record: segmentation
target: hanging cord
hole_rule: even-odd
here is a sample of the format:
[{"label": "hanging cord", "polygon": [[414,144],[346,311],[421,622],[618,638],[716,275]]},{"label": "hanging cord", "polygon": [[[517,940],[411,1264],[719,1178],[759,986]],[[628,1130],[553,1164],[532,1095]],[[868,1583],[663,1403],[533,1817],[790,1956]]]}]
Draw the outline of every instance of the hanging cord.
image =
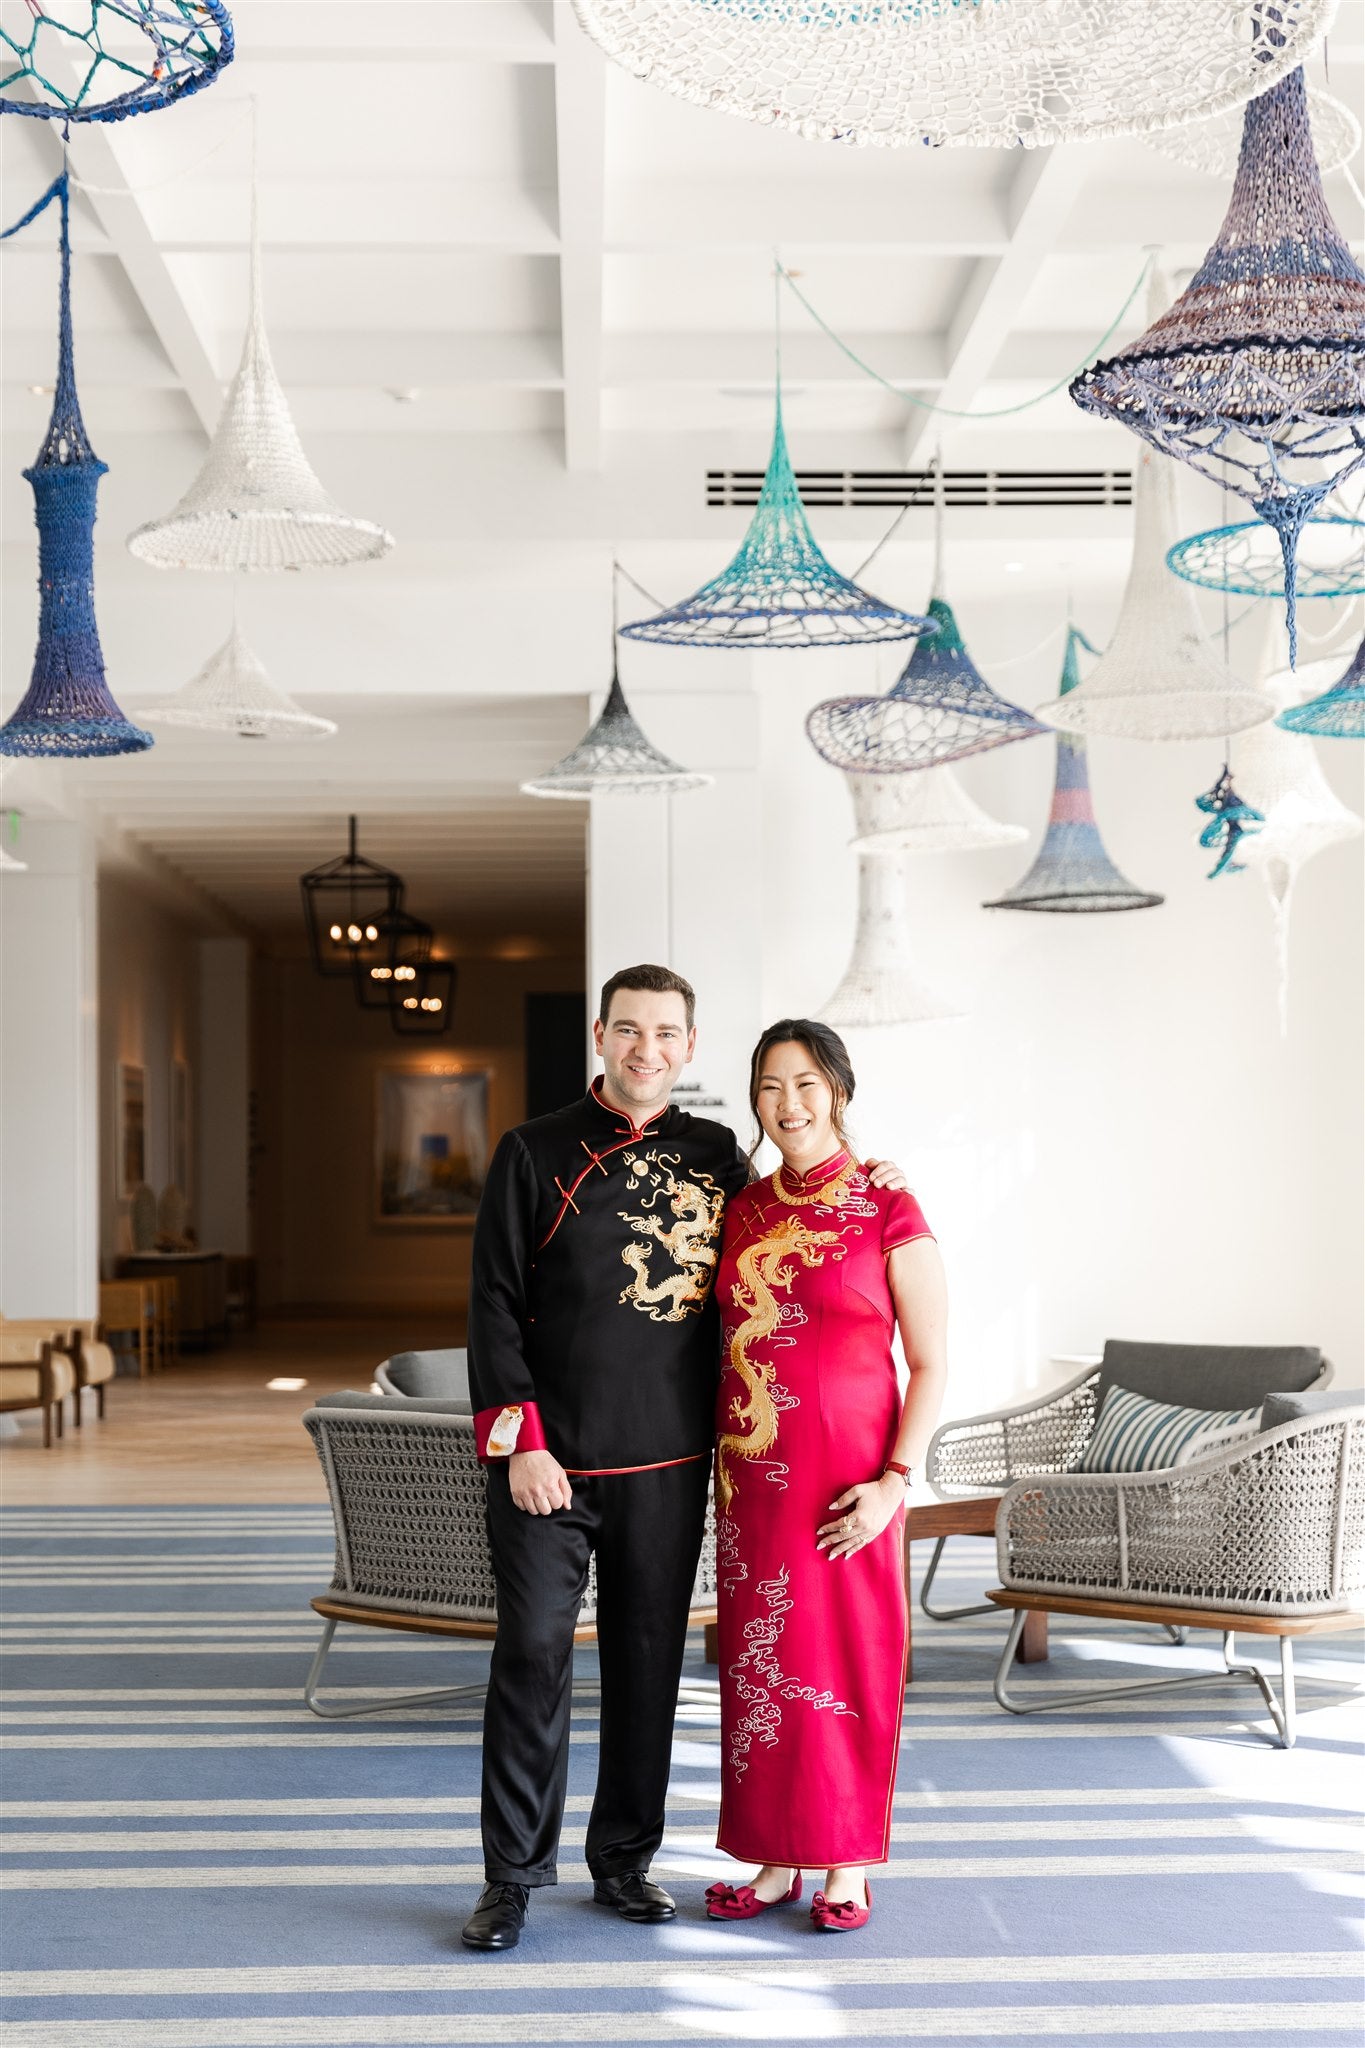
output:
[{"label": "hanging cord", "polygon": [[1078,374],[1092,363],[1118,329],[1148,278],[1154,258],[1148,254],[1136,281],[1116,314],[1099,338],[1064,376],[1033,397],[1011,406],[977,411],[947,407],[918,397],[885,378],[846,344],[800,290],[789,272],[779,266],[781,278],[813,321],[857,368],[897,398],[916,409],[964,420],[985,420],[1007,417],[1027,411],[1068,386]]}]

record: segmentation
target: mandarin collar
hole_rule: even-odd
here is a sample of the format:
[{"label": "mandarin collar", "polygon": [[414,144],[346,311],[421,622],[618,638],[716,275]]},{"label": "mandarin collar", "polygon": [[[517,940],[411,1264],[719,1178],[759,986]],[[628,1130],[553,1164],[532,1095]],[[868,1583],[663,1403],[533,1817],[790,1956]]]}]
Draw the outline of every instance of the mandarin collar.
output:
[{"label": "mandarin collar", "polygon": [[834,1177],[839,1172],[852,1163],[851,1156],[846,1148],[840,1148],[836,1153],[803,1174],[796,1174],[784,1163],[779,1167],[777,1179],[780,1188],[799,1194],[809,1191],[822,1185]]},{"label": "mandarin collar", "polygon": [[639,1139],[657,1129],[672,1112],[671,1101],[643,1123],[637,1125],[627,1112],[617,1110],[602,1099],[601,1090],[603,1077],[599,1075],[593,1081],[585,1099],[595,1116],[607,1119],[619,1135]]}]

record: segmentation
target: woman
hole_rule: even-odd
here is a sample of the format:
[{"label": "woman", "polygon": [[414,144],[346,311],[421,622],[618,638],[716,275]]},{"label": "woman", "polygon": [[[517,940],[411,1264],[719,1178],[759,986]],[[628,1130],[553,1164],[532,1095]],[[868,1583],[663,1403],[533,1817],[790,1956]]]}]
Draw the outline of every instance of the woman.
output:
[{"label": "woman", "polygon": [[[855,1083],[845,1046],[828,1026],[786,1019],[765,1031],[752,1057],[750,1093],[758,1123],[782,1156],[780,1169],[729,1199],[717,1287],[724,1327],[716,1475],[722,1728],[722,1796],[718,1846],[738,1860],[762,1865],[746,1885],[714,1884],[706,1895],[710,1919],[745,1919],[800,1898],[803,1866],[827,1872],[810,1910],[817,1929],[842,1932],[866,1924],[872,1903],[864,1866],[887,1859],[908,1639],[901,1533],[906,1492],[935,1424],[945,1380],[946,1294],[939,1252],[912,1194],[874,1189],[850,1150],[843,1121]],[[897,1323],[911,1374],[901,1402],[891,1345]]]}]

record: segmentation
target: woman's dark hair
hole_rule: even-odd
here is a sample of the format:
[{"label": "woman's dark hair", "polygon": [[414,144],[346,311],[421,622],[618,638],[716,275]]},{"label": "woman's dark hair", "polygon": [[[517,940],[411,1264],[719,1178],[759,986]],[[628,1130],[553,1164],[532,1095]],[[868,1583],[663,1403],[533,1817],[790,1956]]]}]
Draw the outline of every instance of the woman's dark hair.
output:
[{"label": "woman's dark hair", "polygon": [[[829,1026],[816,1020],[787,1018],[774,1023],[763,1031],[752,1054],[749,1089],[751,1111],[758,1122],[759,1084],[766,1058],[775,1045],[791,1042],[800,1043],[810,1055],[811,1063],[831,1088],[833,1129],[842,1144],[848,1142],[844,1118],[855,1091],[855,1077],[845,1043]],[[751,1160],[762,1143],[762,1125],[750,1153]]]}]

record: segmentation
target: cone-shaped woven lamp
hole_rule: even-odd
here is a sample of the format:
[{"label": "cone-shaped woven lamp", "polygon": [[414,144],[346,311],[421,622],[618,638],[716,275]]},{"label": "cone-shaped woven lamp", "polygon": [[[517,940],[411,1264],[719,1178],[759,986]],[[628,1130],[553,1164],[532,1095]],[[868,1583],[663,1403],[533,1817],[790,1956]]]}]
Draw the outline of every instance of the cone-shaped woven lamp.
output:
[{"label": "cone-shaped woven lamp", "polygon": [[1027,828],[994,820],[972,799],[950,767],[940,767],[913,774],[890,776],[847,775],[854,810],[855,833],[849,843],[857,852],[877,854],[959,852],[998,847],[1027,840]]},{"label": "cone-shaped woven lamp", "polygon": [[520,785],[523,794],[546,798],[585,799],[600,795],[680,794],[707,786],[715,779],[708,775],[687,771],[657,749],[644,735],[629,708],[615,666],[605,708],[578,746],[542,775]]},{"label": "cone-shaped woven lamp", "polygon": [[59,355],[52,415],[35,463],[22,473],[33,488],[39,541],[40,616],[35,657],[28,691],[0,730],[0,756],[99,757],[142,751],[153,746],[153,736],[130,723],[109,693],[94,609],[93,540],[98,484],[108,467],[94,455],[82,417],[75,379],[70,294],[69,186],[64,172],[28,219],[56,198],[60,211]]},{"label": "cone-shaped woven lamp", "polygon": [[[115,121],[168,106],[209,85],[233,59],[233,25],[223,0],[84,0],[83,6],[42,5],[29,0],[24,38],[0,24],[0,112],[79,123]],[[28,90],[15,92],[22,79]]]},{"label": "cone-shaped woven lamp", "polygon": [[337,732],[336,722],[304,711],[271,681],[261,660],[243,641],[235,621],[230,636],[193,680],[171,696],[147,708],[143,714],[149,723],[229,733],[248,739],[295,739],[331,736]]},{"label": "cone-shaped woven lamp", "polygon": [[1239,682],[1207,641],[1191,588],[1168,570],[1167,555],[1176,537],[1176,465],[1154,449],[1141,450],[1134,487],[1134,536],[1129,574],[1117,621],[1103,654],[1078,688],[1039,708],[1042,716],[1063,732],[1150,741],[1178,741],[1220,737],[1255,724],[1271,714],[1270,700]]},{"label": "cone-shaped woven lamp", "polygon": [[1365,277],[1328,211],[1312,147],[1302,71],[1296,71],[1248,105],[1237,175],[1227,217],[1191,283],[1162,317],[1126,349],[1080,374],[1069,388],[1080,407],[1122,424],[1247,499],[1280,538],[1292,660],[1295,651],[1294,562],[1298,533],[1330,491],[1365,460]]},{"label": "cone-shaped woven lamp", "polygon": [[961,1007],[922,983],[915,968],[907,919],[907,866],[904,856],[864,853],[859,855],[858,910],[854,944],[849,963],[834,993],[816,1013],[824,1021],[839,1028],[913,1024],[962,1014]]},{"label": "cone-shaped woven lamp", "polygon": [[1364,637],[1344,675],[1326,691],[1301,704],[1291,705],[1279,713],[1276,722],[1281,728],[1292,733],[1320,737],[1365,738],[1365,641]]},{"label": "cone-shaped woven lamp", "polygon": [[[1311,739],[1281,728],[1276,718],[1235,737],[1230,746],[1230,766],[1241,798],[1261,814],[1262,824],[1238,847],[1239,859],[1261,873],[1270,897],[1275,925],[1281,1031],[1287,1028],[1289,920],[1293,890],[1300,870],[1315,855],[1362,833],[1365,823],[1331,791]],[[1287,675],[1267,677],[1266,689],[1285,706],[1294,681]]]},{"label": "cone-shaped woven lamp", "polygon": [[[1182,539],[1167,552],[1167,565],[1174,574],[1195,586],[1235,595],[1273,598],[1283,594],[1285,570],[1278,537],[1264,522],[1252,521],[1217,528]],[[1333,599],[1365,592],[1365,521],[1338,515],[1307,520],[1301,531],[1295,559],[1295,604],[1311,599]]]},{"label": "cone-shaped woven lamp", "polygon": [[586,33],[633,75],[695,104],[795,131],[806,138],[862,144],[1005,147],[1148,133],[1234,107],[1275,80],[1326,31],[1336,0],[1227,0],[1190,7],[1177,0],[1146,0],[1138,15],[1126,0],[1068,0],[1029,5],[1008,0],[823,0],[817,6],[767,0],[574,0]]},{"label": "cone-shaped woven lamp", "polygon": [[[1060,731],[1057,738],[1057,767],[1052,803],[1045,835],[1032,867],[1019,883],[985,907],[1061,913],[1086,913],[1131,910],[1159,906],[1164,900],[1160,895],[1139,890],[1119,872],[1106,852],[1094,819],[1084,741]],[[1082,636],[1073,627],[1068,630],[1061,689],[1063,696],[1080,685],[1078,651]]]},{"label": "cone-shaped woven lamp", "polygon": [[[1242,135],[1242,110],[1240,106],[1214,117],[1164,129],[1148,138],[1152,147],[1173,161],[1215,177],[1229,179],[1236,175]],[[1320,170],[1324,176],[1351,162],[1361,142],[1361,126],[1346,103],[1320,88],[1309,87],[1306,94],[1313,146]]]},{"label": "cone-shaped woven lamp", "polygon": [[273,364],[263,318],[257,181],[253,167],[249,318],[241,360],[201,470],[175,509],[164,518],[144,524],[129,537],[128,548],[138,558],[160,569],[266,572],[346,565],[381,556],[393,546],[392,536],[376,523],[346,515],[321,484],[304,451]]},{"label": "cone-shaped woven lamp", "polygon": [[999,696],[978,672],[964,646],[953,611],[944,596],[944,484],[941,460],[936,462],[934,486],[934,556],[928,617],[936,631],[917,641],[907,665],[889,693],[877,697],[849,696],[818,703],[807,719],[807,734],[820,757],[849,774],[891,775],[945,764],[1000,745],[1040,734],[1048,729],[1033,714]]},{"label": "cone-shaped woven lamp", "polygon": [[799,494],[785,438],[779,382],[776,397],[773,441],[762,488],[744,541],[726,568],[683,602],[648,619],[626,623],[620,636],[659,644],[707,648],[790,649],[852,645],[908,638],[928,630],[926,619],[889,607],[835,570],[817,546]]}]

